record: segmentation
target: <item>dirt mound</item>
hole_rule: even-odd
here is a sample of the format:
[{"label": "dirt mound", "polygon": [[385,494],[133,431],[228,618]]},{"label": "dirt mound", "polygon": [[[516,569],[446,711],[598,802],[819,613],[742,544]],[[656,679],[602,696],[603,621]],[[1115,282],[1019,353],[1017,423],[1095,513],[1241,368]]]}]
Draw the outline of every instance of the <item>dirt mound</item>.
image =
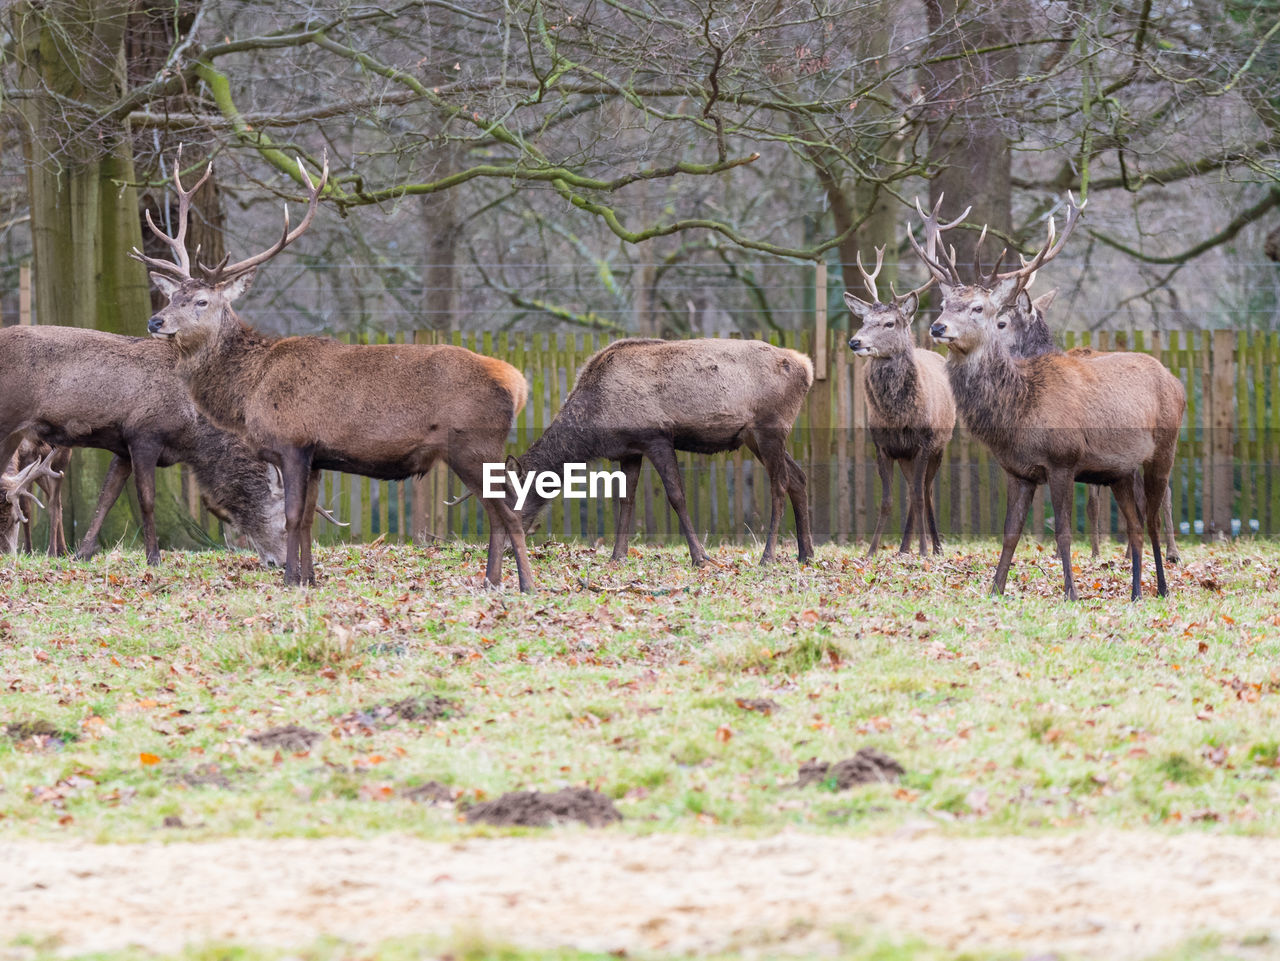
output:
[{"label": "dirt mound", "polygon": [[191,771],[180,773],[173,780],[189,787],[198,787],[209,786],[224,789],[231,789],[232,785],[228,777],[215,762],[197,766]]},{"label": "dirt mound", "polygon": [[248,736],[249,741],[261,748],[293,752],[307,751],[317,741],[322,739],[325,735],[291,724],[265,730]]},{"label": "dirt mound", "polygon": [[380,704],[354,710],[337,718],[335,722],[339,730],[347,735],[366,734],[393,726],[400,721],[416,723],[426,723],[461,716],[465,713],[460,703],[435,695],[419,695],[407,697],[389,704]]},{"label": "dirt mound", "polygon": [[873,748],[862,748],[854,756],[832,764],[814,759],[800,764],[796,786],[803,787],[813,784],[829,785],[836,790],[844,790],[859,784],[896,781],[905,771],[898,762],[885,753]]},{"label": "dirt mound", "polygon": [[591,827],[601,827],[623,819],[609,797],[585,788],[566,788],[553,793],[530,791],[509,792],[494,800],[474,805],[466,811],[467,822],[506,826],[546,827],[561,821],[579,821]]},{"label": "dirt mound", "polygon": [[737,707],[743,710],[760,713],[767,716],[781,709],[780,705],[771,699],[765,698],[737,698],[735,702]]},{"label": "dirt mound", "polygon": [[434,804],[443,803],[452,803],[455,799],[455,793],[453,789],[437,781],[433,780],[424,784],[410,788],[404,789],[401,793],[402,797],[413,802]]},{"label": "dirt mound", "polygon": [[43,749],[58,749],[69,741],[75,740],[74,736],[58,729],[51,723],[42,720],[13,722],[6,724],[3,729],[4,736],[16,743],[30,741],[35,747]]}]

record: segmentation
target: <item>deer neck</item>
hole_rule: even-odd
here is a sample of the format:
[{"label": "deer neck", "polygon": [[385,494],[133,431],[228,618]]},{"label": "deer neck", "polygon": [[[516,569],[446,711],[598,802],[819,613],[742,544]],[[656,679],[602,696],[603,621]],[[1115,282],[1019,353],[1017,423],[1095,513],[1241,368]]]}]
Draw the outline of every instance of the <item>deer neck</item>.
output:
[{"label": "deer neck", "polygon": [[973,435],[996,452],[1015,442],[1018,430],[1034,401],[1034,387],[1026,371],[1027,362],[1014,359],[1003,345],[989,342],[964,355],[951,354],[947,367],[949,379],[958,409],[966,426]]},{"label": "deer neck", "polygon": [[888,356],[870,358],[867,363],[866,378],[868,400],[885,422],[908,421],[918,408],[920,388],[919,377],[912,350],[908,349]]},{"label": "deer neck", "polygon": [[259,380],[263,357],[273,341],[245,325],[234,312],[228,308],[216,333],[195,345],[180,345],[181,361],[179,367],[180,374],[187,383],[197,407],[214,425],[225,430],[238,431],[245,427],[245,400]]}]

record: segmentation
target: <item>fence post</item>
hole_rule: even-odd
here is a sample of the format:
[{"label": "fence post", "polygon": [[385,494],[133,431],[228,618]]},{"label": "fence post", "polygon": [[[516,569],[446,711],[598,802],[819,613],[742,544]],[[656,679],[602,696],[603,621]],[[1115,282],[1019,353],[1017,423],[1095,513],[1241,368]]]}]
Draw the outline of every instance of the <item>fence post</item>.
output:
[{"label": "fence post", "polygon": [[815,299],[814,372],[816,380],[826,380],[828,375],[828,327],[827,304],[827,265],[825,261],[820,261],[816,264],[814,295]]},{"label": "fence post", "polygon": [[32,303],[32,270],[30,261],[24,261],[19,268],[19,324],[29,326],[33,324]]},{"label": "fence post", "polygon": [[1214,330],[1212,337],[1212,379],[1210,413],[1210,421],[1213,480],[1212,491],[1211,533],[1215,538],[1230,537],[1232,533],[1231,523],[1234,511],[1234,431],[1236,399],[1234,395],[1236,334],[1231,329]]}]

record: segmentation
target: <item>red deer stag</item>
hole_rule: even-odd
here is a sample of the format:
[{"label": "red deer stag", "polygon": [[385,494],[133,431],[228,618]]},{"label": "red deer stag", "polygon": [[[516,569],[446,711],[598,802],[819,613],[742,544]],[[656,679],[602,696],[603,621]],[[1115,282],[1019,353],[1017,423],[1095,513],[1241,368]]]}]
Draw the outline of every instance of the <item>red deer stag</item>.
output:
[{"label": "red deer stag", "polygon": [[[1007,325],[1002,332],[1014,358],[1027,358],[1050,353],[1061,353],[1043,315],[1058,292],[1054,289],[1030,301],[1030,314],[1026,313],[1016,305],[1006,313]],[[1102,486],[1091,484],[1087,485],[1086,518],[1093,560],[1098,558],[1106,504]],[[1170,563],[1179,564],[1180,556],[1176,541],[1170,490],[1166,490],[1159,509],[1166,548],[1163,557]],[[1146,513],[1145,494],[1140,473],[1134,472],[1135,493],[1140,511]],[[1091,348],[1081,347],[1066,352],[1076,356],[1086,356],[1092,353]],[[1025,286],[1030,287],[1034,280],[1033,274]]]},{"label": "red deer stag", "polygon": [[[805,473],[787,451],[786,441],[813,380],[813,363],[803,354],[757,341],[624,339],[610,344],[587,360],[560,412],[540,438],[518,460],[526,475],[561,470],[565,464],[602,459],[619,461],[625,478],[625,493],[618,511],[612,561],[625,558],[642,458],[647,457],[657,471],[690,550],[692,562],[700,566],[710,560],[689,518],[676,453],[677,449],[707,454],[735,450],[744,445],[763,463],[770,479],[772,519],[760,563],[772,563],[786,500],[789,496],[797,527],[799,561],[805,562],[813,557]],[[521,512],[526,530],[531,528],[547,500],[531,486]]]},{"label": "red deer stag", "polygon": [[[883,266],[884,247],[878,247],[874,272],[867,273],[858,256],[858,268],[872,301],[864,302],[849,292],[844,293],[845,303],[862,324],[847,343],[852,352],[867,359],[865,379],[868,404],[868,424],[875,447],[882,494],[879,513],[867,556],[874,556],[892,510],[893,463],[897,462],[910,486],[910,505],[906,514],[899,554],[908,552],[913,525],[918,526],[921,556],[927,553],[926,534],[931,538],[934,554],[942,552],[933,505],[933,483],[955,426],[956,412],[942,354],[916,347],[910,329],[922,293],[932,285],[932,279],[922,287],[899,296],[893,291],[891,302],[880,301],[876,280]],[[942,199],[926,219],[927,249],[932,251],[941,232],[960,222],[968,211],[950,224],[942,225],[937,220]]]},{"label": "red deer stag", "polygon": [[[176,344],[179,374],[201,412],[218,426],[236,433],[283,472],[287,533],[286,585],[314,584],[310,534],[322,468],[386,479],[401,479],[425,473],[437,460],[444,460],[472,492],[481,492],[485,462],[503,462],[505,438],[527,397],[527,385],[521,373],[509,364],[455,346],[403,345],[346,345],[321,337],[270,338],[245,325],[231,305],[250,285],[256,269],[293,242],[311,225],[328,177],[327,159],[319,183],[314,183],[299,160],[298,167],[308,192],[308,209],[301,223],[291,231],[286,207],[284,233],[270,248],[235,264],[201,268],[204,277],[194,277],[184,241],[191,196],[211,173],[212,165],[192,190],[183,189],[176,164],[174,178],[179,202],[178,227],[170,237],[148,220],[150,228],[173,249],[174,262],[149,257],[134,249],[130,255],[149,266],[153,280],[170,302],[149,321],[149,332]],[[489,526],[487,582],[500,585],[504,533],[515,547],[520,588],[532,590],[532,578],[520,520],[501,498],[483,499]]]},{"label": "red deer stag", "polygon": [[[56,447],[94,447],[114,453],[91,524],[76,553],[81,560],[94,554],[101,525],[132,472],[138,492],[147,562],[155,565],[161,558],[154,520],[155,469],[181,462],[190,466],[209,510],[244,535],[267,564],[284,562],[284,515],[282,497],[274,480],[275,470],[234,436],[219,430],[198,414],[174,368],[178,358],[173,345],[79,328],[39,326],[0,329],[0,457],[9,458],[26,437]],[[51,511],[61,498],[51,492]],[[51,517],[51,530],[62,526]]]},{"label": "red deer stag", "polygon": [[[1003,593],[1009,568],[1036,486],[1049,484],[1066,598],[1077,599],[1070,557],[1074,481],[1110,485],[1126,521],[1132,566],[1132,599],[1141,595],[1142,520],[1134,494],[1133,473],[1141,468],[1147,503],[1158,504],[1168,484],[1185,403],[1185,392],[1180,382],[1154,358],[1143,354],[1116,352],[1082,357],[1053,353],[1027,359],[1014,359],[1000,333],[1011,309],[1032,310],[1025,286],[1033,273],[1057,255],[1076,224],[1081,210],[1070,199],[1064,232],[1055,244],[1052,218],[1047,243],[1023,268],[1000,275],[997,267],[977,284],[962,284],[952,256],[929,257],[912,236],[911,244],[942,286],[943,308],[931,328],[932,337],[949,348],[948,375],[957,404],[968,429],[989,447],[1007,473],[1009,492],[1002,551],[993,583],[993,593]],[[1159,595],[1168,594],[1159,542],[1157,512],[1149,511],[1146,520],[1152,543]]]},{"label": "red deer stag", "polygon": [[29,464],[25,468],[17,469],[11,456],[3,461],[6,466],[0,476],[0,555],[10,555],[17,552],[19,540],[20,527],[29,521],[23,501],[29,501],[38,506],[42,506],[30,488],[42,478],[61,478],[61,474],[51,468],[50,463],[55,456],[52,450],[43,459]]}]

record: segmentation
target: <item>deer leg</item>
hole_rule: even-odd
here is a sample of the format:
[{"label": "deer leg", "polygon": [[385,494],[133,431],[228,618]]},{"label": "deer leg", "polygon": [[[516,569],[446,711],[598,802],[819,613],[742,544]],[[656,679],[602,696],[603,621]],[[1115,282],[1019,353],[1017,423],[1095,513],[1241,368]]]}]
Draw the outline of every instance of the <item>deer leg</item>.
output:
[{"label": "deer leg", "polygon": [[133,464],[135,486],[138,496],[143,528],[146,559],[148,565],[154,566],[160,563],[160,554],[154,516],[155,498],[155,472],[160,450],[146,446],[138,447],[130,445],[130,458]]},{"label": "deer leg", "polygon": [[1049,471],[1049,484],[1055,519],[1055,536],[1063,569],[1064,581],[1064,592],[1067,600],[1077,600],[1078,596],[1075,588],[1071,564],[1072,506],[1074,491],[1074,478],[1072,469],[1056,467]]},{"label": "deer leg", "polygon": [[[776,546],[787,499],[791,496],[794,511],[794,503],[792,469],[786,449],[784,435],[776,429],[758,428],[752,431],[748,447],[764,466],[769,477],[772,504],[769,533],[760,564],[774,563]],[[807,511],[802,528],[798,523],[798,538],[803,533],[808,537],[810,552],[812,539],[808,529]]]},{"label": "deer leg", "polygon": [[90,559],[98,548],[98,538],[106,516],[119,497],[132,471],[132,463],[127,457],[113,456],[101,489],[92,521],[75,553],[75,558],[82,561]]},{"label": "deer leg", "polygon": [[788,470],[787,492],[791,501],[794,519],[796,524],[798,545],[798,561],[802,564],[814,558],[814,551],[807,488],[807,477],[804,471],[784,448],[783,454]]},{"label": "deer leg", "polygon": [[[647,448],[646,453],[661,479],[670,504],[677,514],[680,528],[688,543],[692,562],[696,566],[702,566],[710,560],[695,532],[687,510],[683,485],[673,446],[667,441],[656,441]],[[772,531],[765,547],[765,557],[771,559],[774,536]],[[779,495],[775,492],[774,513],[775,521],[779,512]]]},{"label": "deer leg", "polygon": [[[47,510],[49,525],[49,542],[48,551],[51,556],[62,557],[69,553],[63,526],[63,478],[46,478],[40,481],[46,492],[48,506]],[[70,459],[70,451],[66,450],[65,456],[55,458],[51,465],[57,470],[64,472]]]},{"label": "deer leg", "polygon": [[915,523],[918,529],[921,556],[927,556],[927,542],[928,524],[927,509],[925,505],[927,495],[925,481],[928,471],[928,455],[922,451],[915,459],[913,474],[911,480],[911,493]]},{"label": "deer leg", "polygon": [[[1168,476],[1171,470],[1173,452],[1170,448],[1165,463],[1148,465],[1145,469],[1143,476],[1145,496],[1148,504],[1153,505],[1157,504],[1163,496],[1168,496]],[[1146,520],[1148,532],[1152,541],[1153,557],[1157,580],[1157,592],[1160,597],[1168,596],[1168,591],[1159,536],[1160,510],[1152,509],[1146,512]]]},{"label": "deer leg", "polygon": [[879,513],[872,536],[867,557],[873,557],[879,548],[880,540],[884,529],[887,524],[892,512],[892,488],[894,463],[883,449],[877,445],[876,449],[877,471],[880,479],[881,489],[881,497]]},{"label": "deer leg", "polygon": [[1132,478],[1127,478],[1111,486],[1125,523],[1132,570],[1131,601],[1137,601],[1141,595],[1141,572],[1143,537],[1142,532],[1142,514],[1138,505]]},{"label": "deer leg", "polygon": [[481,499],[491,531],[486,569],[486,582],[495,587],[501,586],[501,573],[503,546],[501,532],[505,531],[516,557],[519,586],[522,592],[531,592],[534,587],[522,518],[507,504],[505,498],[483,498],[482,463],[501,461],[503,440],[499,438],[494,452],[488,456],[478,453],[474,453],[474,459],[457,457],[448,460],[449,466],[471,492]]},{"label": "deer leg", "polygon": [[1087,484],[1086,518],[1091,547],[1091,553],[1092,559],[1097,560],[1099,556],[1103,508],[1102,488],[1098,485]]},{"label": "deer leg", "polygon": [[301,586],[303,582],[301,568],[301,537],[304,530],[303,516],[308,494],[308,488],[311,472],[311,451],[299,448],[288,448],[281,453],[281,468],[285,499],[286,535],[286,559],[284,581],[287,586]]},{"label": "deer leg", "polygon": [[916,501],[914,494],[914,478],[920,459],[918,455],[902,462],[901,466],[904,477],[907,482],[907,509],[903,527],[902,537],[898,553],[903,554],[909,553],[911,536],[917,522]]},{"label": "deer leg", "polygon": [[992,594],[1000,596],[1004,593],[1008,571],[1017,545],[1022,533],[1036,484],[1007,473],[1007,506],[1004,527],[1002,549],[992,587]]},{"label": "deer leg", "polygon": [[313,544],[313,527],[319,493],[320,470],[312,469],[309,476],[302,521],[303,529],[300,539],[300,566],[303,583],[314,587],[315,579],[312,552]]},{"label": "deer leg", "polygon": [[1179,564],[1181,559],[1177,546],[1175,536],[1175,528],[1172,507],[1171,488],[1166,486],[1161,505],[1160,513],[1163,523],[1167,548],[1166,559],[1171,564]]},{"label": "deer leg", "polygon": [[937,555],[942,553],[942,543],[936,520],[934,501],[934,486],[936,477],[942,461],[942,451],[935,451],[930,455],[929,464],[925,485],[925,505],[927,512],[929,531],[933,548],[933,553]]},{"label": "deer leg", "polygon": [[621,460],[620,465],[624,473],[625,481],[625,490],[618,500],[615,529],[615,540],[612,551],[611,563],[620,563],[626,558],[631,527],[633,521],[636,490],[643,459],[639,456],[629,456]]}]

